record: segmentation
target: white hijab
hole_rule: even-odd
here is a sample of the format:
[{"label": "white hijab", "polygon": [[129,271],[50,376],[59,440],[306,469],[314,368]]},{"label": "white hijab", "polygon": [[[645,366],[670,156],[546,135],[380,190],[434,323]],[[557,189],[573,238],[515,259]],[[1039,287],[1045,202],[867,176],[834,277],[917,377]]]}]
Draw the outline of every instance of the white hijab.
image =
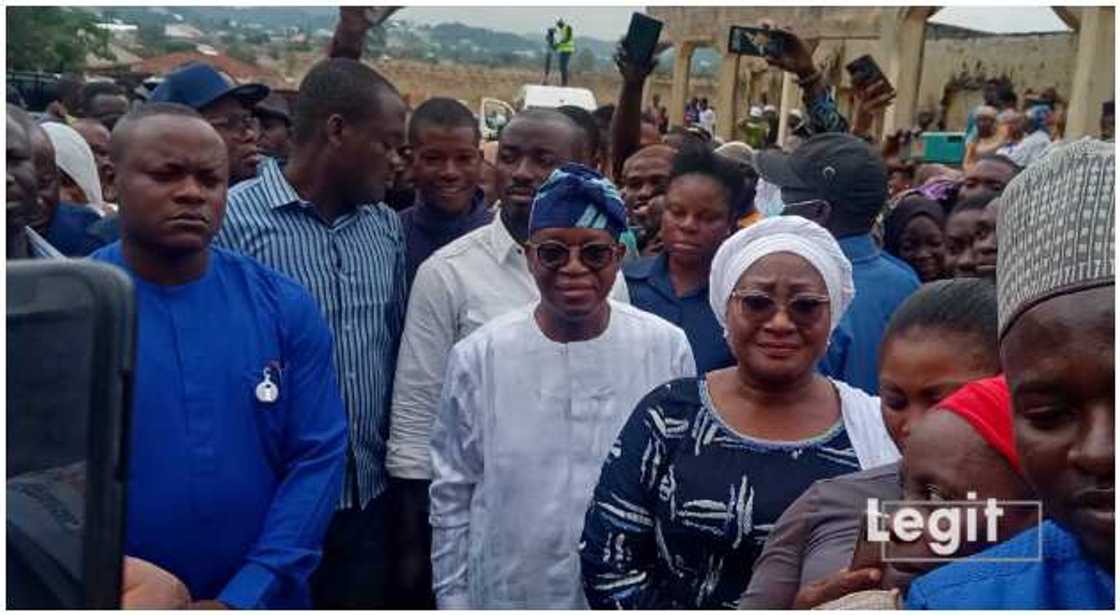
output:
[{"label": "white hijab", "polygon": [[[830,298],[830,332],[835,329],[855,296],[851,265],[830,233],[816,223],[798,216],[779,216],[765,219],[735,233],[721,246],[712,262],[709,289],[709,301],[717,319],[726,332],[726,314],[731,294],[743,273],[762,257],[779,252],[793,253],[805,258],[820,274],[824,281]],[[879,399],[839,381],[831,380],[840,396],[841,412],[847,434],[863,470],[897,461],[901,457],[883,423]]]},{"label": "white hijab", "polygon": [[825,283],[830,299],[830,333],[836,328],[855,295],[851,265],[830,233],[814,222],[798,216],[778,216],[765,219],[735,233],[722,244],[713,260],[710,273],[709,302],[718,321],[726,332],[726,313],[730,296],[743,273],[762,257],[779,252],[793,253],[804,258],[819,272]]},{"label": "white hijab", "polygon": [[55,150],[56,165],[84,192],[88,204],[99,205],[103,200],[102,189],[95,159],[91,150],[86,142],[77,131],[67,125],[55,122],[42,124]]}]

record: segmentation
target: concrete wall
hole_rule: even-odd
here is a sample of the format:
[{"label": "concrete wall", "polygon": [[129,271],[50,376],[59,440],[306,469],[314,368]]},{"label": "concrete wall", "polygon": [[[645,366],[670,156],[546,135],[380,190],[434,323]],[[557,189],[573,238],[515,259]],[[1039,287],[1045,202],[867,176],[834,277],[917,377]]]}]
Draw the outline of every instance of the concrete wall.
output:
[{"label": "concrete wall", "polygon": [[1074,33],[1004,36],[988,38],[927,40],[917,106],[921,110],[938,110],[945,88],[950,83],[961,88],[950,99],[946,119],[949,129],[963,129],[968,109],[981,102],[980,87],[987,78],[1006,76],[1011,80],[1021,101],[1028,91],[1039,93],[1052,86],[1067,101],[1071,93],[1076,57],[1077,40]]}]

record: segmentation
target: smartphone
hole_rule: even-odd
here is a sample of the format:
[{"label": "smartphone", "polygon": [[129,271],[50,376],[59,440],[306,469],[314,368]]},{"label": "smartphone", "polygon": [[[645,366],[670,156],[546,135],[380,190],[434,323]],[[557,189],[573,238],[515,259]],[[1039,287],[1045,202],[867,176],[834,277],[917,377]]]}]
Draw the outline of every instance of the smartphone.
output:
[{"label": "smartphone", "polygon": [[882,81],[886,83],[889,89],[893,89],[878,65],[870,55],[864,55],[857,58],[845,66],[851,78],[852,84],[855,88],[862,89],[867,88],[877,82]]},{"label": "smartphone", "polygon": [[629,57],[636,63],[642,65],[647,65],[652,61],[663,25],[661,21],[635,11],[632,15],[627,34],[622,43]]},{"label": "smartphone", "polygon": [[6,474],[7,596],[9,608],[119,609],[122,573],[127,454],[136,319],[133,283],[123,271],[102,263],[73,260],[8,262],[7,266],[7,409]]},{"label": "smartphone", "polygon": [[791,35],[787,32],[778,29],[742,26],[731,26],[728,45],[728,51],[735,54],[762,57],[780,57],[785,53]]},{"label": "smartphone", "polygon": [[868,541],[868,530],[869,518],[866,513],[861,513],[860,525],[853,554],[848,570],[853,571],[865,568],[877,568],[882,567],[882,550],[885,546],[881,543]]}]

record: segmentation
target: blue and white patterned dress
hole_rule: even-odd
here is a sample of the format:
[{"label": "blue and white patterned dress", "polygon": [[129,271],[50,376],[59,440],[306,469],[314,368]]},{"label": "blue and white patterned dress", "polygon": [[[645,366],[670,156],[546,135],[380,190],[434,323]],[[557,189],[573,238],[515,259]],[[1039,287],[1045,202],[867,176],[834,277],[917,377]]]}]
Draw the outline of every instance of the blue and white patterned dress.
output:
[{"label": "blue and white patterned dress", "polygon": [[816,480],[860,470],[842,419],[820,436],[792,443],[755,439],[735,432],[723,421],[709,399],[704,378],[687,378],[670,382],[643,398],[608,455],[587,516],[580,546],[584,590],[592,608],[733,609],[750,579],[751,570],[773,525],[786,507]]}]

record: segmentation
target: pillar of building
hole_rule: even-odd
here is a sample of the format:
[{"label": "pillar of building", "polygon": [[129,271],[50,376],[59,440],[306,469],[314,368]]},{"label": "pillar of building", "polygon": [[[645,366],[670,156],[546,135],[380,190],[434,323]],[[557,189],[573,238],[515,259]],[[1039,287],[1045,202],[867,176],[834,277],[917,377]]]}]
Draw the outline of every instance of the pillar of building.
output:
[{"label": "pillar of building", "polygon": [[801,91],[799,86],[795,83],[793,74],[784,70],[782,81],[782,85],[779,109],[779,125],[777,139],[777,146],[784,146],[787,133],[789,128],[788,121],[789,114],[791,110],[798,107]]},{"label": "pillar of building", "polygon": [[893,104],[886,110],[882,128],[884,134],[889,134],[898,129],[909,128],[915,121],[924,50],[926,22],[933,9],[920,7],[902,7],[892,10],[883,10],[880,26],[880,49],[877,60],[897,94]]},{"label": "pillar of building", "polygon": [[1103,102],[1113,99],[1115,84],[1115,23],[1115,6],[1087,6],[1076,8],[1067,6],[1066,11],[1080,10],[1076,61],[1067,115],[1066,139],[1075,139],[1086,135],[1099,136],[1099,124]]},{"label": "pillar of building", "polygon": [[717,99],[715,107],[717,124],[715,129],[718,136],[725,141],[732,140],[739,112],[739,103],[738,94],[740,90],[740,54],[724,54],[721,65],[719,78]]},{"label": "pillar of building", "polygon": [[681,42],[676,44],[673,74],[672,91],[669,103],[670,124],[674,126],[683,125],[684,111],[689,93],[689,77],[691,60],[696,44],[689,42]]}]

